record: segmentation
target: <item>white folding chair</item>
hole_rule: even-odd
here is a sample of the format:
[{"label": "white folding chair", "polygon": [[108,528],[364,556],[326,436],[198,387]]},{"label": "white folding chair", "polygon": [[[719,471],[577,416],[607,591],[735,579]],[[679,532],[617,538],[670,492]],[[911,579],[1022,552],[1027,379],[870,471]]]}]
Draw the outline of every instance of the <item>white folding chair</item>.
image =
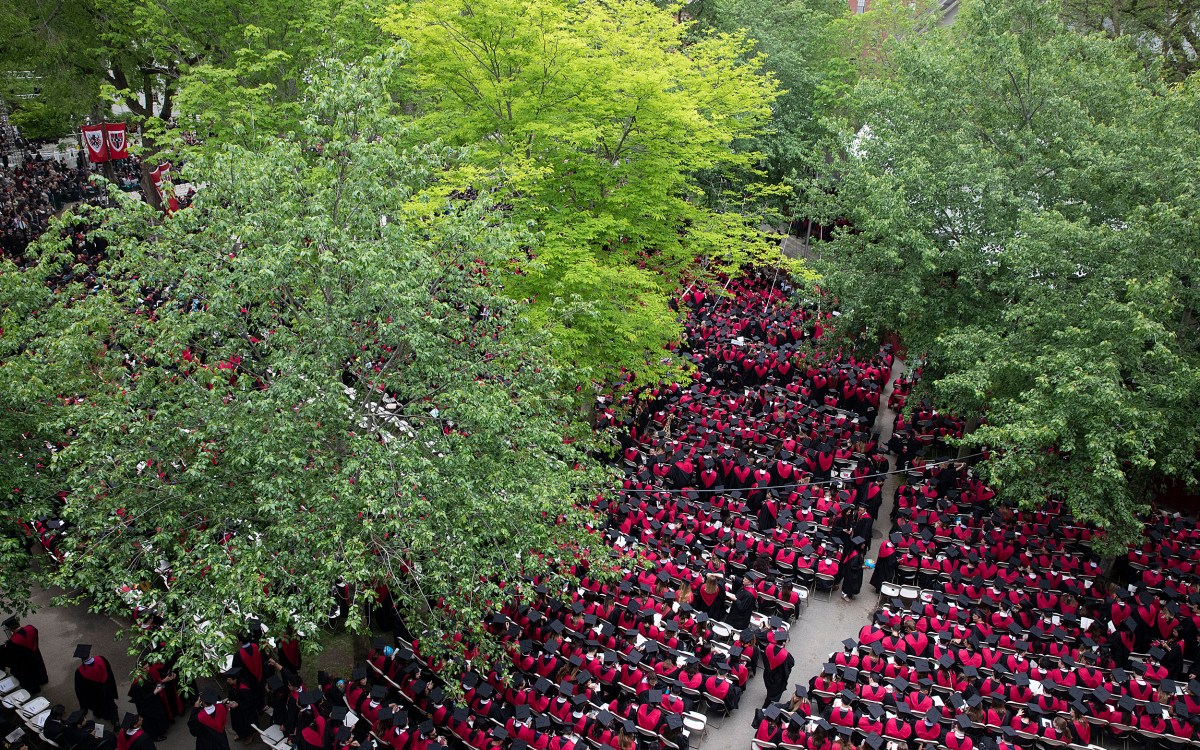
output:
[{"label": "white folding chair", "polygon": [[16,710],[31,699],[31,694],[26,690],[22,688],[5,695],[0,700],[0,704],[9,709]]},{"label": "white folding chair", "polygon": [[22,719],[27,721],[43,711],[47,710],[50,706],[49,700],[43,696],[39,696],[28,701],[21,705],[18,712]]}]

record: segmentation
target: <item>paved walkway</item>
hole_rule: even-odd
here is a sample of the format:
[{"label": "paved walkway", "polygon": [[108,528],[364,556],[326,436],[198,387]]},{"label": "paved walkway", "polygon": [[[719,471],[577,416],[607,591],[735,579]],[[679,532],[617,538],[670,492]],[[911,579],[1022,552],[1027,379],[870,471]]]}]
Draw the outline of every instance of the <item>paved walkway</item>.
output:
[{"label": "paved walkway", "polygon": [[[792,684],[806,683],[818,672],[830,653],[842,649],[841,642],[849,637],[855,637],[862,625],[866,624],[875,608],[878,597],[868,581],[872,571],[865,569],[862,593],[852,601],[846,603],[836,591],[828,602],[823,594],[814,594],[808,607],[792,627],[788,649],[796,660],[790,680]],[[742,697],[739,710],[730,717],[720,721],[720,727],[711,726],[703,745],[703,750],[749,750],[754,733],[752,722],[755,708],[761,706],[766,696],[761,666],[758,675],[750,680]],[[886,478],[883,498],[868,557],[874,561],[886,533],[899,479],[894,473]],[[890,439],[895,412],[885,407],[892,392],[891,382],[905,370],[904,362],[896,358],[886,389],[881,397],[881,406],[875,425],[882,446]],[[895,470],[895,457],[888,455],[889,470]]]}]

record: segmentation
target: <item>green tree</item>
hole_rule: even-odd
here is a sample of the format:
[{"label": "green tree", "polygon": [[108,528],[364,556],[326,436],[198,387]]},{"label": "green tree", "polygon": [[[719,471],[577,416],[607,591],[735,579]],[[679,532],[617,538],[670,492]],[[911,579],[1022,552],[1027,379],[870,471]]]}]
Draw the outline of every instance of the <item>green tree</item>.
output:
[{"label": "green tree", "polygon": [[1197,243],[1194,175],[1197,164],[1197,82],[1161,90],[1123,45],[1100,36],[1073,33],[1060,23],[1057,6],[1035,0],[966,3],[953,27],[896,43],[889,75],[861,81],[855,92],[856,119],[836,146],[843,157],[832,168],[814,159],[813,173],[826,177],[801,184],[805,208],[827,219],[846,216],[851,228],[821,248],[826,285],[842,300],[849,331],[898,331],[911,352],[930,356],[924,386],[940,406],[984,419],[963,441],[968,448],[995,450],[983,470],[1005,496],[1033,506],[1051,496],[1064,497],[1079,519],[1106,526],[1114,545],[1138,535],[1137,511],[1163,479],[1196,484],[1198,376],[1196,309]]},{"label": "green tree", "polygon": [[735,33],[742,30],[755,41],[754,52],[762,55],[761,63],[778,81],[781,91],[774,104],[771,124],[753,142],[754,149],[765,157],[769,182],[781,182],[826,133],[822,121],[824,114],[821,106],[829,65],[839,50],[834,22],[846,12],[846,2],[839,0],[710,0],[700,17],[703,23],[724,33]]},{"label": "green tree", "polygon": [[1106,34],[1114,38],[1122,38],[1135,45],[1141,56],[1152,70],[1160,70],[1167,80],[1180,81],[1198,69],[1200,62],[1200,5],[1194,0],[1109,0],[1101,3],[1096,0],[1064,0],[1064,16],[1072,26],[1088,31]]},{"label": "green tree", "polygon": [[[263,120],[260,127],[266,132],[294,121],[297,109],[288,106],[304,88],[301,76],[308,67],[337,48],[349,52],[348,60],[365,53],[380,36],[365,4],[349,0],[230,2],[226,0],[90,0],[86,2],[46,3],[35,0],[0,0],[0,30],[9,32],[0,53],[0,68],[33,71],[44,93],[29,112],[18,114],[18,121],[52,113],[51,122],[69,121],[73,130],[87,115],[103,120],[111,103],[128,109],[134,122],[143,125],[142,150],[151,156],[168,142],[163,127],[178,114],[177,101],[183,91],[190,119],[197,120],[205,134],[228,136],[252,132],[255,115]],[[156,201],[148,176],[152,162],[143,169],[143,194]]]},{"label": "green tree", "polygon": [[578,3],[565,0],[460,0],[450,3],[417,0],[394,7],[383,27],[411,44],[410,85],[415,94],[419,135],[473,148],[472,171],[463,171],[462,181],[480,189],[497,189],[497,200],[511,206],[514,218],[536,228],[536,240],[515,259],[504,288],[515,299],[531,300],[528,329],[552,348],[558,361],[572,363],[580,381],[613,377],[625,368],[651,381],[674,365],[663,357],[663,345],[681,333],[668,299],[679,284],[769,249],[737,211],[744,196],[730,196],[723,211],[705,203],[695,177],[700,172],[753,168],[758,157],[732,148],[735,143],[758,134],[766,123],[777,90],[741,34],[713,33],[691,42],[674,14],[639,0]]},{"label": "green tree", "polygon": [[[486,200],[434,199],[429,186],[457,165],[461,153],[435,143],[405,149],[394,136],[409,124],[379,92],[397,65],[388,57],[352,67],[330,64],[314,70],[300,130],[254,150],[231,145],[192,162],[190,176],[206,185],[193,206],[166,218],[147,205],[124,199],[121,210],[87,214],[110,245],[96,278],[50,287],[44,282],[62,269],[61,241],[44,238],[37,267],[22,272],[3,260],[5,326],[0,344],[0,386],[5,426],[13,406],[39,404],[31,420],[53,431],[61,444],[38,474],[45,486],[67,492],[59,513],[71,523],[63,564],[46,578],[84,596],[97,611],[126,614],[133,603],[152,607],[167,623],[161,632],[129,628],[131,648],[179,656],[184,674],[204,674],[228,652],[251,613],[275,633],[290,625],[310,635],[321,626],[338,578],[352,584],[356,604],[370,600],[376,580],[389,584],[414,633],[429,632],[426,644],[442,646],[438,635],[459,627],[488,646],[480,631],[483,614],[524,590],[523,574],[549,573],[556,557],[571,559],[596,541],[581,525],[590,516],[573,503],[602,476],[585,458],[586,428],[564,421],[559,372],[509,335],[523,307],[500,295],[493,268],[521,241]],[[50,512],[46,492],[10,494],[5,520]]]}]

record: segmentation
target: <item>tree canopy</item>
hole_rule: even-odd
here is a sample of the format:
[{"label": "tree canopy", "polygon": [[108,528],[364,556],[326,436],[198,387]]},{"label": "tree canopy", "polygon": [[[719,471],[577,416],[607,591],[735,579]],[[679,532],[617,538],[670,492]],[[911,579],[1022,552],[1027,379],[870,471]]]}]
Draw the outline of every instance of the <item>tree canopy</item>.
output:
[{"label": "tree canopy", "polygon": [[1135,515],[1152,489],[1173,478],[1196,486],[1198,350],[1196,194],[1198,82],[1164,89],[1124,45],[1101,36],[1073,33],[1062,24],[1055,5],[1031,0],[965,3],[954,27],[891,43],[892,75],[861,80],[853,95],[855,120],[844,127],[837,163],[813,165],[823,177],[800,185],[806,206],[825,217],[845,216],[850,227],[821,248],[825,284],[842,302],[849,332],[898,332],[913,355],[928,355],[925,386],[938,406],[984,419],[964,440],[966,447],[994,449],[982,470],[1005,497],[1035,506],[1051,494],[1068,500],[1078,519],[1109,527],[1113,544],[1140,533]]},{"label": "tree canopy", "polygon": [[[39,491],[9,495],[3,519],[61,516],[71,525],[59,548],[66,558],[50,580],[89,598],[97,610],[126,615],[133,605],[149,606],[168,623],[166,631],[131,629],[133,647],[179,658],[185,674],[202,674],[228,650],[252,613],[274,633],[290,627],[312,634],[330,608],[333,582],[350,583],[356,604],[373,599],[378,582],[388,585],[414,631],[479,633],[485,612],[523,589],[522,575],[545,574],[559,553],[569,562],[591,542],[574,502],[601,477],[586,457],[557,394],[568,392],[556,367],[509,336],[525,307],[499,294],[497,273],[521,238],[486,199],[449,199],[432,188],[459,163],[462,152],[436,143],[409,149],[394,137],[410,125],[379,90],[397,64],[390,56],[350,67],[332,63],[314,71],[300,131],[253,150],[234,145],[192,162],[190,174],[206,183],[192,207],[168,217],[126,199],[119,210],[85,215],[109,245],[94,279],[62,279],[62,242],[48,235],[38,246],[39,264],[23,271],[0,259],[4,298],[0,383],[6,414],[27,415],[47,433],[48,447],[33,442],[3,464],[39,484]],[[20,569],[4,572],[8,591]],[[4,448],[14,447],[5,419]]]},{"label": "tree canopy", "polygon": [[573,362],[580,380],[613,377],[624,368],[652,381],[664,372],[661,350],[680,330],[668,299],[676,287],[768,248],[739,210],[740,195],[723,210],[704,200],[695,178],[700,171],[753,168],[757,156],[731,147],[763,130],[777,92],[774,80],[761,74],[747,38],[736,32],[707,33],[691,41],[674,14],[638,0],[583,4],[564,0],[462,0],[450,3],[416,0],[395,6],[382,24],[411,47],[406,74],[418,113],[416,134],[472,147],[471,168],[462,178],[478,189],[489,188],[536,232],[504,286],[512,298],[531,300],[530,326],[563,362]]}]

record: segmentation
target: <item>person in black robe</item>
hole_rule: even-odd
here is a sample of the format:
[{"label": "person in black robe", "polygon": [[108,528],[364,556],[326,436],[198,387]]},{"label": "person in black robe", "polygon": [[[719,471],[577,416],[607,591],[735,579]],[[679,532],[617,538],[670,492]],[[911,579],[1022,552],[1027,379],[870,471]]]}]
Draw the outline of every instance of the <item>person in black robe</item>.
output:
[{"label": "person in black robe", "polygon": [[126,713],[122,721],[121,728],[116,735],[116,750],[157,750],[156,746],[150,735],[143,727],[142,717],[132,713]]},{"label": "person in black robe", "polygon": [[735,583],[734,602],[731,604],[725,622],[736,631],[741,631],[749,626],[755,603],[755,599],[753,595],[746,587],[749,582],[744,578]]},{"label": "person in black robe", "polygon": [[253,691],[256,709],[261,709],[263,704],[259,696],[263,695],[262,688],[266,680],[273,672],[272,667],[277,668],[278,663],[267,659],[257,642],[257,627],[252,627],[248,635],[244,638],[244,642],[234,655],[233,665],[241,670],[241,676],[243,680],[248,682]]},{"label": "person in black robe", "polygon": [[842,595],[844,600],[849,601],[859,594],[862,588],[864,560],[861,549],[865,544],[865,540],[860,537],[855,537],[843,555],[840,566],[840,572],[842,576]]},{"label": "person in black robe", "polygon": [[884,584],[892,582],[896,573],[899,556],[896,546],[902,539],[902,535],[898,533],[893,533],[890,540],[884,542],[880,549],[878,558],[870,580],[871,585],[879,592]]},{"label": "person in black robe", "polygon": [[74,750],[101,750],[105,747],[113,745],[109,740],[111,733],[105,732],[99,739],[95,735],[96,722],[86,720],[87,711],[80,709],[69,715],[64,723],[63,741],[62,746]]},{"label": "person in black robe", "polygon": [[245,678],[243,671],[239,667],[234,667],[221,675],[226,678],[227,686],[227,694],[235,706],[230,712],[230,725],[234,732],[237,740],[248,745],[256,739],[257,734],[253,726],[257,719],[256,699],[252,682]]},{"label": "person in black robe", "polygon": [[195,750],[231,750],[225,730],[230,705],[220,701],[217,692],[211,688],[206,688],[194,705],[188,720],[189,731],[196,739]]},{"label": "person in black robe", "polygon": [[43,657],[40,651],[38,631],[33,625],[20,626],[17,617],[11,617],[2,623],[10,638],[4,646],[2,662],[8,665],[13,675],[24,689],[35,695],[41,691],[42,686],[49,681]]},{"label": "person in black robe", "polygon": [[51,708],[51,712],[43,726],[42,733],[45,738],[61,747],[65,744],[64,736],[66,730],[65,715],[65,707],[61,704],[56,704]]},{"label": "person in black robe", "polygon": [[127,695],[136,708],[139,716],[139,727],[155,741],[164,741],[171,722],[166,706],[160,694],[165,688],[147,676],[138,677],[132,681]]},{"label": "person in black robe", "polygon": [[852,528],[852,537],[860,537],[867,540],[871,537],[874,525],[874,517],[864,508],[859,508],[858,514]]},{"label": "person in black robe", "polygon": [[764,672],[764,684],[766,688],[766,698],[762,706],[765,707],[780,700],[789,683],[789,678],[795,663],[794,657],[786,650],[782,644],[769,643],[763,652]]},{"label": "person in black robe", "polygon": [[111,666],[105,656],[91,656],[91,645],[82,644],[77,647],[74,657],[82,660],[75,673],[75,692],[81,709],[90,711],[96,716],[116,724],[118,720],[118,716],[116,700],[118,696],[115,678]]}]

